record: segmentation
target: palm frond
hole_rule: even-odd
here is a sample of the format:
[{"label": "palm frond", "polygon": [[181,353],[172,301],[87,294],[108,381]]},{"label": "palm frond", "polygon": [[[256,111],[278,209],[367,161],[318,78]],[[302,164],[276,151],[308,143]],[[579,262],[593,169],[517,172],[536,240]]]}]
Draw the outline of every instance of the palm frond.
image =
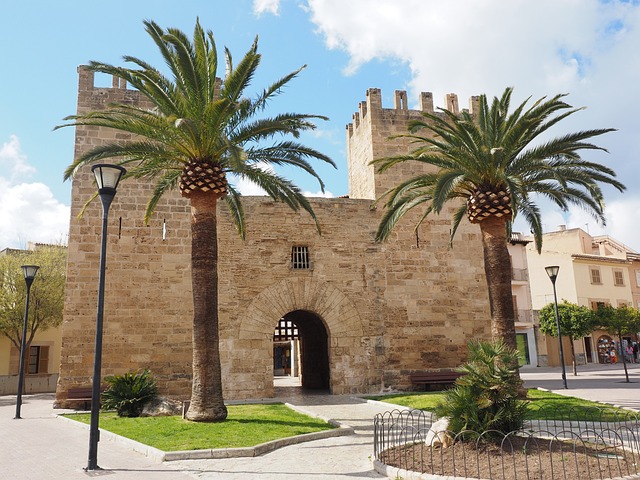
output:
[{"label": "palm frond", "polygon": [[[455,198],[469,198],[476,191],[501,191],[505,189],[510,193],[512,216],[521,212],[535,233],[537,243],[541,239],[539,211],[530,198],[530,194],[537,194],[550,199],[563,210],[572,205],[581,206],[602,223],[604,207],[601,185],[610,185],[622,192],[626,187],[616,179],[613,170],[599,163],[582,160],[580,153],[587,151],[607,151],[591,140],[614,130],[610,128],[582,130],[539,142],[541,136],[564,119],[582,110],[566,103],[564,93],[549,98],[543,97],[530,104],[530,97],[510,111],[513,88],[506,88],[500,97],[494,97],[490,102],[485,94],[478,97],[478,111],[458,113],[440,108],[438,113],[422,112],[422,119],[409,121],[407,133],[393,137],[407,139],[414,147],[410,153],[375,159],[371,163],[378,173],[384,173],[405,162],[420,162],[434,167],[436,178],[431,180],[431,188],[422,191],[428,200],[431,212],[440,213],[446,203]],[[379,239],[386,238],[390,229],[408,209],[403,206],[419,202],[409,193],[409,183],[403,182],[399,186],[384,193],[385,207],[392,211],[381,220],[384,224]],[[457,208],[454,219],[453,235],[462,220],[465,207]],[[509,228],[511,219],[504,217],[505,228]]]},{"label": "palm frond", "polygon": [[244,211],[241,200],[241,195],[232,185],[227,186],[228,194],[225,198],[228,208],[237,230],[242,240],[246,239],[246,227]]}]

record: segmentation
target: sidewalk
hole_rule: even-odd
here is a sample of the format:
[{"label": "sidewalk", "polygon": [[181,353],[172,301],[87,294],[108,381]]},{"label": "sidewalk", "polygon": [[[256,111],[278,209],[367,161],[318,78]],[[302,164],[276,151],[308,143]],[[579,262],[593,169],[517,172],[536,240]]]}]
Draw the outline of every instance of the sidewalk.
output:
[{"label": "sidewalk", "polygon": [[193,477],[172,470],[124,447],[113,441],[99,441],[98,464],[106,471],[86,472],[82,469],[87,465],[89,437],[88,429],[57,418],[56,415],[65,411],[53,409],[54,394],[24,395],[21,410],[21,419],[14,419],[16,399],[15,395],[0,397],[0,480],[41,480],[45,479],[66,480],[86,479],[105,475],[114,480],[188,479]]},{"label": "sidewalk", "polygon": [[640,412],[640,364],[626,364],[629,375],[629,383],[626,383],[623,364],[618,362],[617,364],[598,364],[578,365],[577,370],[578,376],[573,376],[573,370],[571,366],[566,366],[567,390],[563,387],[561,367],[526,367],[521,370],[521,376],[527,388],[541,387],[558,394],[576,397],[597,402],[602,402],[634,410]]},{"label": "sidewalk", "polygon": [[[277,387],[278,401],[285,401],[312,414],[336,420],[354,428],[355,435],[330,438],[289,446],[258,457],[208,460],[186,460],[158,463],[114,441],[103,440],[99,443],[98,464],[105,470],[85,473],[88,449],[88,429],[57,418],[62,411],[52,409],[54,394],[28,395],[23,397],[22,419],[14,421],[15,407],[15,396],[0,397],[0,480],[72,480],[106,476],[111,480],[146,479],[257,480],[290,480],[302,478],[316,480],[354,480],[366,478],[385,478],[372,470],[372,420],[375,414],[395,408],[378,402],[367,402],[357,397],[325,395],[303,395],[296,389]],[[630,382],[626,384],[622,364],[578,366],[578,377],[573,376],[571,368],[567,368],[568,390],[563,389],[560,368],[527,367],[520,372],[527,387],[543,387],[556,393],[619,405],[640,411],[640,364],[628,365]]]}]

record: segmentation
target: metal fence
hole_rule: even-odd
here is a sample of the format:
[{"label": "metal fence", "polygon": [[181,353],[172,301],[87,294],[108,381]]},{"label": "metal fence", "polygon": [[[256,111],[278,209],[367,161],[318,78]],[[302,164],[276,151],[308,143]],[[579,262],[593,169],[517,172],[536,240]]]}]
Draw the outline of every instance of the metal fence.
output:
[{"label": "metal fence", "polygon": [[451,444],[445,448],[433,442],[433,431],[428,435],[436,419],[431,413],[417,410],[394,410],[377,415],[374,420],[374,452],[377,463],[407,471],[452,477],[487,479],[563,479],[580,480],[585,479],[640,478],[640,416],[634,413],[603,408],[547,409],[534,411],[522,430],[505,434],[494,431],[478,432],[466,431],[455,434],[446,431],[435,435],[441,441],[446,433]]}]

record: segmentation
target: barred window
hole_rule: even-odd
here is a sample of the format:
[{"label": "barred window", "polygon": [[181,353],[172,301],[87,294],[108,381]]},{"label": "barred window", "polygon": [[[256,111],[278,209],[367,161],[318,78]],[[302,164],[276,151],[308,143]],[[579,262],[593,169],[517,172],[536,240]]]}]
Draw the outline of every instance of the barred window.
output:
[{"label": "barred window", "polygon": [[292,340],[298,338],[298,329],[296,325],[290,320],[286,320],[282,317],[275,329],[274,334],[274,341],[287,341]]},{"label": "barred window", "polygon": [[293,269],[309,269],[310,267],[309,250],[307,246],[293,246],[291,256],[291,265]]}]

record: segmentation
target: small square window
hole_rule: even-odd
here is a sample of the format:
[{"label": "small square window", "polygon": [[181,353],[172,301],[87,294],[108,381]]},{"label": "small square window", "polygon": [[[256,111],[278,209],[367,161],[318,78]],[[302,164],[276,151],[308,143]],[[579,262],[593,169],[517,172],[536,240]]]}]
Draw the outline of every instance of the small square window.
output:
[{"label": "small square window", "polygon": [[310,269],[309,250],[307,246],[293,246],[291,256],[291,265],[293,269]]},{"label": "small square window", "polygon": [[601,279],[600,270],[597,268],[590,268],[591,282],[593,284],[600,284],[602,283]]}]

